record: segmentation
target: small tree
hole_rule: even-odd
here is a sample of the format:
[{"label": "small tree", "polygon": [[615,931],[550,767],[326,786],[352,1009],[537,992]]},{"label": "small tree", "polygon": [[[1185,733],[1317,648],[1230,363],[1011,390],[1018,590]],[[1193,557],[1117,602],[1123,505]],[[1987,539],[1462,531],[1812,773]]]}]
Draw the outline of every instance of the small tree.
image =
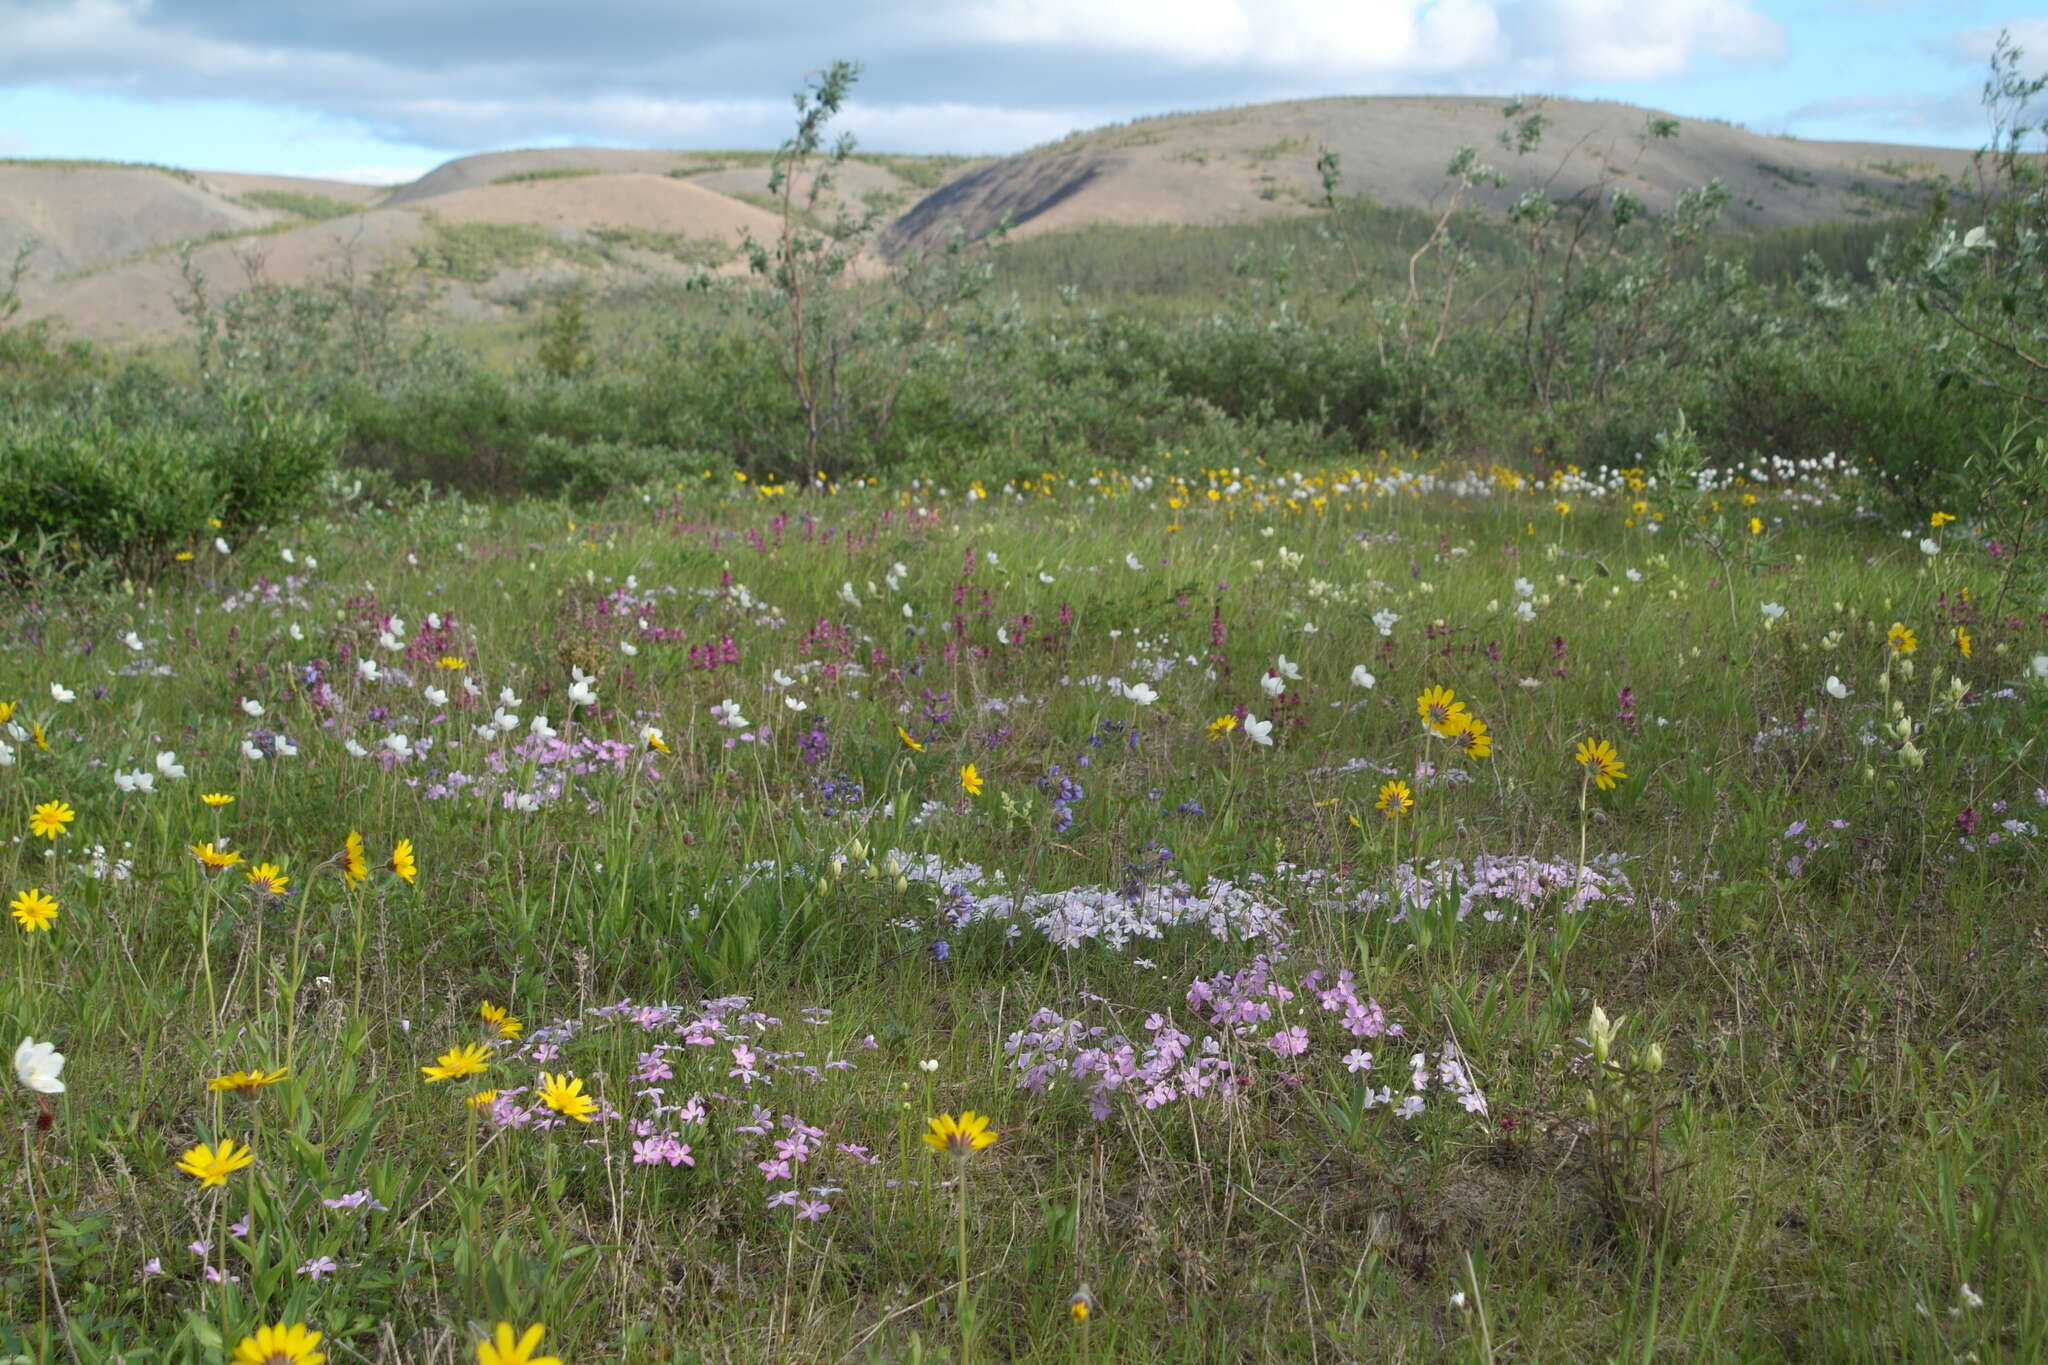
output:
[{"label": "small tree", "polygon": [[2002,32],[1993,51],[1981,98],[1991,125],[1989,143],[1974,157],[1976,222],[1967,226],[1955,219],[1946,195],[1937,199],[1937,214],[1923,242],[1917,280],[1921,305],[1946,321],[1950,332],[1942,347],[1943,383],[1965,382],[1994,389],[2013,400],[2024,422],[2038,421],[2048,405],[2048,175],[2044,175],[2041,144],[2048,133],[2048,118],[2036,118],[2034,106],[2048,86],[2048,74],[2026,76],[2021,67],[2024,51]]},{"label": "small tree", "polygon": [[536,359],[544,371],[556,379],[572,379],[586,373],[593,363],[593,331],[588,310],[588,290],[580,280],[562,291],[542,321]]},{"label": "small tree", "polygon": [[957,233],[940,251],[910,257],[892,269],[853,270],[879,219],[881,209],[869,202],[856,212],[845,196],[833,194],[837,171],[855,151],[851,135],[826,143],[828,125],[841,110],[860,69],[855,63],[838,60],[796,93],[797,128],[774,155],[769,184],[780,212],[779,231],[771,242],[743,239],[756,288],[750,297],[797,413],[803,475],[812,477],[847,466],[863,443],[871,456],[883,443],[911,381],[939,366],[949,375],[942,404],[948,426],[1006,402],[1009,375],[1005,364],[1017,317],[987,304],[1001,231],[981,250]]},{"label": "small tree", "polygon": [[[1614,380],[1644,359],[1672,367],[1682,362],[1701,323],[1747,287],[1747,274],[1735,265],[1699,270],[1701,249],[1731,195],[1720,178],[1678,193],[1669,212],[1658,217],[1622,184],[1652,144],[1678,136],[1678,121],[1652,114],[1638,136],[1635,158],[1623,165],[1603,157],[1593,182],[1565,200],[1553,199],[1549,187],[1581,147],[1570,148],[1546,182],[1524,192],[1509,208],[1508,217],[1520,237],[1518,277],[1502,324],[1516,333],[1530,393],[1546,416],[1556,417],[1560,406],[1580,402],[1605,403]],[[1517,100],[1502,111],[1514,124],[1501,143],[1521,156],[1541,148],[1545,118]]]},{"label": "small tree", "polygon": [[23,308],[22,285],[27,273],[29,262],[39,243],[32,236],[19,244],[4,283],[0,285],[0,329],[4,329]]},{"label": "small tree", "polygon": [[846,133],[826,148],[826,128],[839,113],[861,69],[856,63],[839,59],[793,95],[798,120],[793,135],[779,147],[770,166],[769,191],[779,203],[780,229],[772,243],[763,243],[746,233],[743,242],[753,274],[769,284],[782,326],[779,362],[802,416],[805,471],[818,470],[821,445],[845,412],[839,371],[845,339],[844,329],[833,327],[835,308],[824,292],[845,275],[874,224],[876,211],[870,206],[856,219],[841,198],[833,197],[830,221],[819,218],[840,167],[851,156],[856,142]]},{"label": "small tree", "polygon": [[[1474,147],[1459,146],[1445,170],[1448,192],[1432,203],[1433,219],[1423,239],[1406,258],[1404,285],[1397,293],[1381,294],[1374,289],[1372,273],[1360,262],[1354,241],[1348,235],[1339,238],[1349,258],[1353,280],[1342,300],[1362,299],[1380,365],[1435,355],[1453,330],[1457,292],[1474,268],[1455,226],[1473,191],[1503,187],[1507,180],[1479,158]],[[1342,166],[1336,150],[1323,148],[1316,164],[1323,192],[1320,204],[1325,210],[1335,210]]]}]

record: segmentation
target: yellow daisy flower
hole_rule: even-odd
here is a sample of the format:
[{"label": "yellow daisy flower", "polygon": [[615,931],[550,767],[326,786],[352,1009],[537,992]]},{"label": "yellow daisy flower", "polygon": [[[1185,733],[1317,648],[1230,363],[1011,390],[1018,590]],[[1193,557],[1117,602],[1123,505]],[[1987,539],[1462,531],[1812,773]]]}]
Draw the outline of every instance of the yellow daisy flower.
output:
[{"label": "yellow daisy flower", "polygon": [[511,1324],[501,1321],[496,1325],[493,1340],[476,1343],[477,1365],[562,1365],[559,1357],[534,1355],[545,1334],[544,1324],[534,1323],[517,1336]]},{"label": "yellow daisy flower", "polygon": [[984,779],[979,774],[975,764],[970,763],[963,766],[960,771],[960,784],[969,797],[979,797],[985,785]]},{"label": "yellow daisy flower", "polygon": [[420,1068],[428,1083],[482,1074],[488,1069],[490,1053],[485,1045],[478,1043],[458,1045],[441,1056],[435,1064]]},{"label": "yellow daisy flower", "polygon": [[399,839],[390,857],[389,866],[394,873],[409,884],[415,883],[417,873],[417,864],[411,839]]},{"label": "yellow daisy flower", "polygon": [[1579,743],[1575,755],[1576,761],[1589,770],[1597,787],[1603,790],[1614,788],[1619,780],[1625,780],[1628,775],[1618,751],[1608,741],[1590,738]]},{"label": "yellow daisy flower", "polygon": [[1417,699],[1417,713],[1426,726],[1439,736],[1447,737],[1453,734],[1462,717],[1468,714],[1466,706],[1456,701],[1454,691],[1440,686],[1434,686],[1425,690]]},{"label": "yellow daisy flower", "polygon": [[346,882],[351,885],[359,885],[367,879],[369,869],[363,839],[359,832],[351,830],[345,839],[341,868]]},{"label": "yellow daisy flower", "polygon": [[225,1186],[228,1176],[253,1164],[253,1151],[245,1146],[239,1146],[231,1139],[223,1139],[216,1148],[201,1144],[187,1151],[177,1164],[177,1169],[199,1180],[202,1187]]},{"label": "yellow daisy flower", "polygon": [[245,874],[247,882],[260,893],[272,895],[284,895],[290,879],[278,864],[268,862],[251,867]]},{"label": "yellow daisy flower", "polygon": [[30,822],[31,835],[47,838],[53,841],[61,834],[67,832],[65,827],[75,819],[75,812],[65,801],[52,801],[39,804],[34,809]]},{"label": "yellow daisy flower", "polygon": [[243,856],[239,853],[216,847],[214,843],[210,841],[203,844],[194,844],[189,850],[208,870],[218,872],[238,865],[244,861]]},{"label": "yellow daisy flower", "polygon": [[254,1336],[244,1338],[237,1347],[231,1365],[323,1365],[327,1357],[316,1349],[323,1339],[323,1334],[312,1330],[304,1323],[288,1325],[281,1323],[269,1326],[260,1327]]},{"label": "yellow daisy flower", "polygon": [[997,1142],[1000,1136],[990,1127],[990,1119],[971,1110],[965,1110],[957,1118],[944,1114],[928,1119],[929,1130],[921,1139],[936,1151],[949,1152],[961,1157],[983,1150]]},{"label": "yellow daisy flower", "polygon": [[579,1078],[543,1072],[540,1079],[539,1099],[549,1108],[581,1123],[589,1123],[598,1106],[594,1099],[584,1092],[584,1082]]},{"label": "yellow daisy flower", "polygon": [[41,890],[33,888],[20,893],[10,903],[10,910],[24,932],[48,931],[58,914],[59,904],[54,898]]},{"label": "yellow daisy flower", "polygon": [[523,1022],[518,1018],[510,1014],[508,1009],[484,1000],[480,1007],[479,1014],[485,1025],[502,1038],[509,1039],[517,1038],[523,1030]]},{"label": "yellow daisy flower", "polygon": [[280,1068],[270,1072],[252,1071],[235,1071],[210,1080],[207,1087],[209,1091],[234,1094],[246,1098],[253,1098],[261,1089],[281,1081],[287,1077],[288,1069]]},{"label": "yellow daisy flower", "polygon": [[1450,732],[1448,737],[1454,740],[1470,758],[1481,759],[1491,756],[1493,744],[1486,722],[1468,713],[1460,718],[1459,722]]}]

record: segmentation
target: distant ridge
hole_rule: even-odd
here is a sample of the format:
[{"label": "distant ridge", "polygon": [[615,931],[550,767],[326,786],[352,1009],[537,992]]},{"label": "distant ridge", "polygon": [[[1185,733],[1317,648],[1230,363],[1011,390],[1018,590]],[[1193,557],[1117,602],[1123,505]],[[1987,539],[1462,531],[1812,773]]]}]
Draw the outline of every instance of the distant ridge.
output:
[{"label": "distant ridge", "polygon": [[1019,236],[1094,223],[1183,224],[1238,222],[1304,210],[1322,194],[1316,161],[1326,148],[1338,154],[1343,172],[1340,192],[1396,206],[1428,207],[1445,193],[1445,168],[1459,146],[1471,146],[1511,182],[1485,200],[1502,207],[1531,186],[1548,182],[1554,197],[1570,197],[1611,169],[1654,211],[1666,210],[1677,193],[1719,176],[1734,192],[1726,220],[1734,226],[1772,227],[1900,213],[1922,202],[1916,177],[1929,172],[1960,175],[1969,167],[1969,152],[1880,144],[1812,142],[1764,136],[1718,122],[1679,120],[1677,137],[1641,142],[1651,110],[1620,104],[1561,99],[1530,102],[1550,121],[1539,151],[1523,157],[1497,143],[1507,124],[1501,98],[1376,96],[1292,102],[1160,117],[1077,134],[962,175],[922,200],[891,225],[881,246],[892,257],[941,244],[956,227],[978,241],[1007,218]]},{"label": "distant ridge", "polygon": [[[620,285],[744,268],[736,249],[742,234],[768,235],[776,226],[765,150],[703,151],[568,147],[495,152],[453,159],[406,185],[386,188],[307,178],[100,162],[0,160],[0,267],[22,242],[35,238],[23,312],[84,335],[149,340],[180,332],[178,250],[187,244],[217,294],[251,283],[307,284],[393,260],[436,273],[435,308],[448,317],[496,317],[519,310],[533,291],[583,277]],[[1623,104],[1557,99],[1538,102],[1549,123],[1540,151],[1523,158],[1500,146],[1503,99],[1475,97],[1379,96],[1298,101],[1164,116],[1088,131],[998,161],[860,153],[842,168],[828,208],[879,215],[878,255],[892,260],[942,245],[958,230],[979,241],[1006,220],[1023,237],[1099,223],[1221,225],[1309,212],[1322,192],[1316,162],[1326,148],[1341,158],[1342,192],[1397,206],[1428,207],[1445,192],[1445,167],[1458,146],[1471,145],[1511,181],[1479,202],[1499,207],[1538,182],[1565,198],[1611,173],[1656,212],[1681,191],[1719,176],[1734,193],[1725,221],[1734,226],[1772,227],[1895,215],[1920,206],[1925,175],[1964,176],[1968,151],[1768,137],[1718,122],[1680,120],[1676,139],[1643,141],[1649,110]]]}]

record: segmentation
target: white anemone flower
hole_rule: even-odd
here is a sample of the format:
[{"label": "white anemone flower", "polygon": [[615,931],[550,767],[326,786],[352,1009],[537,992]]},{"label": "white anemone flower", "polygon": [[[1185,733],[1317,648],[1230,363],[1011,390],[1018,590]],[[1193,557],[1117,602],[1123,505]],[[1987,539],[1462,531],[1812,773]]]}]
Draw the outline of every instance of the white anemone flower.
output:
[{"label": "white anemone flower", "polygon": [[18,1079],[26,1088],[41,1094],[57,1094],[65,1092],[65,1083],[60,1079],[66,1058],[49,1042],[38,1042],[31,1037],[24,1037],[14,1055],[14,1068]]}]

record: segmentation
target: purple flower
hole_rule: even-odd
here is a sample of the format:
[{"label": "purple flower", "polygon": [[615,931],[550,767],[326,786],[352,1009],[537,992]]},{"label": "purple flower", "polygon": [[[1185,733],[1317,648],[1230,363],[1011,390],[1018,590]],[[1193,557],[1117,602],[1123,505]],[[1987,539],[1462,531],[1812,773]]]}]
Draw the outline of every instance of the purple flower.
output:
[{"label": "purple flower", "polygon": [[358,1210],[368,1208],[378,1211],[388,1211],[387,1207],[373,1197],[369,1189],[363,1188],[337,1198],[322,1200],[323,1204],[330,1209]]},{"label": "purple flower", "polygon": [[1305,1054],[1310,1046],[1306,1029],[1300,1025],[1278,1031],[1268,1042],[1268,1046],[1278,1057],[1293,1057]]}]

